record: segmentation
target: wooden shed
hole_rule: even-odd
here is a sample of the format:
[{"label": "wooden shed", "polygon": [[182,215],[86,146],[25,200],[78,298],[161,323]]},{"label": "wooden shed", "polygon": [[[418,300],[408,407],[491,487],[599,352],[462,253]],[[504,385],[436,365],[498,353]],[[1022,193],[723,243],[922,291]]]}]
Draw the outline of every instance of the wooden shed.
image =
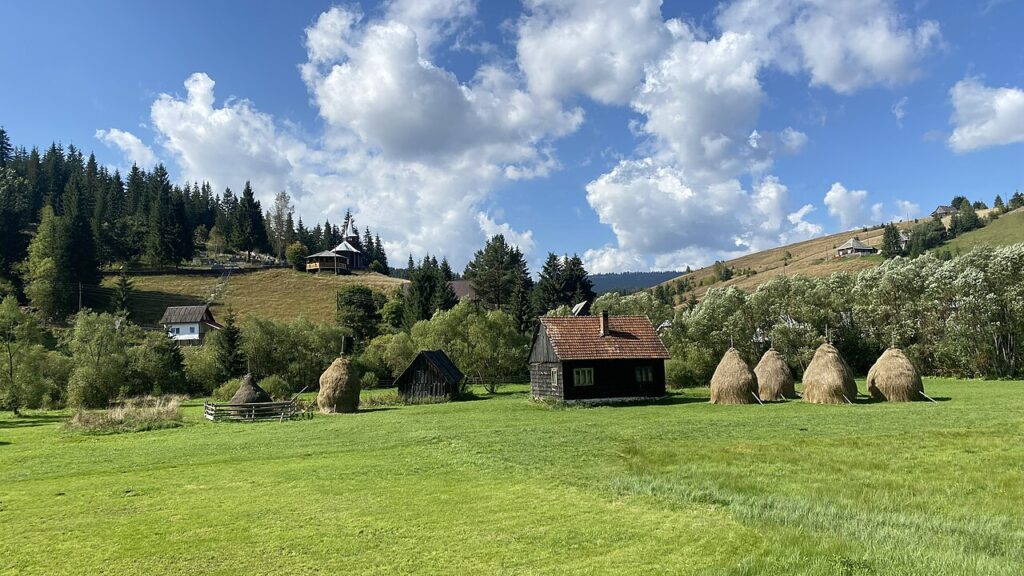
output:
[{"label": "wooden shed", "polygon": [[400,397],[404,400],[419,400],[443,398],[454,399],[458,396],[461,383],[464,376],[442,349],[435,351],[421,351],[395,381]]},{"label": "wooden shed", "polygon": [[532,395],[536,398],[547,398],[566,401],[618,400],[662,397],[666,391],[664,361],[670,357],[649,319],[644,316],[610,316],[605,312],[600,316],[542,317],[534,336],[529,359]]}]

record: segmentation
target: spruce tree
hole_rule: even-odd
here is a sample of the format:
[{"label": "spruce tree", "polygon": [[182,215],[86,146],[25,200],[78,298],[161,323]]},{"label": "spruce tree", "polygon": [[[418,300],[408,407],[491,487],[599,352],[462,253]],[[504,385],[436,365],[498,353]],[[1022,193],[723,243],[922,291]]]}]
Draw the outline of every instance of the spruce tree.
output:
[{"label": "spruce tree", "polygon": [[573,305],[580,302],[586,301],[593,302],[596,297],[596,294],[593,289],[593,283],[590,279],[582,260],[578,255],[574,255],[565,259],[563,271],[564,287],[566,298],[563,303],[567,305]]},{"label": "spruce tree", "polygon": [[8,135],[4,127],[0,126],[0,168],[6,167],[12,158],[13,149]]},{"label": "spruce tree", "polygon": [[133,288],[133,284],[128,276],[123,266],[120,270],[111,298],[111,308],[114,312],[122,315],[126,318],[130,317],[129,307]]},{"label": "spruce tree", "polygon": [[171,186],[168,180],[166,171],[161,164],[150,175],[150,180],[148,188],[151,201],[148,211],[148,227],[144,257],[152,266],[161,266],[178,263],[177,257],[180,253],[179,243],[181,238],[180,232],[171,197]]},{"label": "spruce tree", "polygon": [[1001,196],[997,194],[994,200],[993,207],[996,210],[1000,212],[1004,211],[1006,206]]},{"label": "spruce tree", "polygon": [[89,285],[98,284],[100,276],[97,264],[96,247],[90,217],[92,210],[85,179],[80,174],[75,174],[69,180],[64,193],[65,219],[67,223],[68,243],[68,252],[67,256],[71,282]]},{"label": "spruce tree", "polygon": [[539,275],[538,281],[534,290],[534,304],[538,314],[542,315],[564,304],[568,304],[563,275],[563,260],[553,253],[549,253]]},{"label": "spruce tree", "polygon": [[247,181],[238,205],[234,220],[233,241],[234,246],[241,251],[245,251],[248,259],[254,251],[265,249],[268,243],[262,210],[259,202],[255,199],[251,184]]},{"label": "spruce tree", "polygon": [[215,332],[212,337],[210,343],[213,347],[216,360],[222,379],[228,379],[242,376],[246,370],[246,360],[241,345],[241,332],[236,323],[236,316],[233,310],[229,308],[222,329]]},{"label": "spruce tree", "polygon": [[900,234],[895,224],[890,223],[885,226],[884,229],[881,251],[882,256],[887,259],[893,258],[900,255],[902,251],[900,244]]}]

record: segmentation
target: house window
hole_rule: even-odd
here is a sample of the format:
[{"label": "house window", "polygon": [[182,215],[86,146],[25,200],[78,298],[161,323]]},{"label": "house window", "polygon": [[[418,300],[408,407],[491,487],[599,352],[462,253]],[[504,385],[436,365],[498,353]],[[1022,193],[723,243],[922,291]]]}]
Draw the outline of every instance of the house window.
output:
[{"label": "house window", "polygon": [[181,334],[180,333],[180,328],[176,327],[175,326],[172,330],[175,335]]},{"label": "house window", "polygon": [[196,330],[195,326],[190,326],[190,333],[193,334],[194,334]]},{"label": "house window", "polygon": [[594,383],[594,372],[593,368],[578,368],[574,370],[574,385],[578,387],[585,386],[592,386]]},{"label": "house window", "polygon": [[641,366],[635,368],[635,374],[636,382],[641,384],[650,383],[654,382],[653,372],[653,368],[650,366]]},{"label": "house window", "polygon": [[558,369],[556,368],[552,368],[551,371],[551,383],[552,387],[557,388],[558,384]]}]

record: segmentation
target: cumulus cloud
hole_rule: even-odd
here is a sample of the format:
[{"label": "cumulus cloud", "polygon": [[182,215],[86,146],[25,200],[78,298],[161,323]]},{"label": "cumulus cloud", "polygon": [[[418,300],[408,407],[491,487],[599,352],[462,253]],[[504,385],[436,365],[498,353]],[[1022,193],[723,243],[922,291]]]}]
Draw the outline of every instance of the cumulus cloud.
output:
[{"label": "cumulus cloud", "polygon": [[892,106],[892,114],[896,119],[898,126],[902,128],[902,121],[906,114],[906,108],[910,98],[904,96]]},{"label": "cumulus cloud", "polygon": [[866,206],[868,194],[866,190],[849,190],[840,183],[836,181],[825,195],[824,202],[830,215],[838,219],[843,230],[848,230],[868,224],[868,211]]},{"label": "cumulus cloud", "polygon": [[107,145],[120,149],[127,164],[136,164],[143,169],[148,169],[156,164],[157,158],[152,149],[132,133],[115,128],[107,130],[96,130],[95,138]]},{"label": "cumulus cloud", "polygon": [[388,3],[386,20],[403,23],[412,29],[416,36],[418,45],[422,54],[427,57],[438,42],[451,34],[476,14],[476,3],[472,0],[393,0]]},{"label": "cumulus cloud", "polygon": [[604,104],[626,104],[643,77],[644,65],[666,46],[670,38],[660,15],[660,0],[580,0],[527,0],[525,4],[528,14],[519,21],[517,51],[519,63],[527,78],[532,91],[543,96],[560,97],[580,93]]},{"label": "cumulus cloud", "polygon": [[810,75],[812,85],[826,86],[840,93],[849,93],[873,84],[896,85],[915,78],[920,60],[942,44],[939,24],[928,19],[913,26],[909,26],[893,0],[739,0],[721,9],[716,22],[721,29],[752,35],[757,40],[759,50],[770,63],[789,73],[803,71]]},{"label": "cumulus cloud", "polygon": [[515,230],[507,223],[498,223],[492,219],[485,212],[478,212],[477,218],[480,228],[487,237],[491,237],[498,234],[503,235],[509,244],[518,248],[525,255],[530,255],[533,251],[535,245],[532,231],[528,230],[520,232]]},{"label": "cumulus cloud", "polygon": [[591,273],[610,273],[626,271],[648,271],[650,268],[644,258],[637,254],[607,245],[600,248],[586,250],[582,257],[586,269]]},{"label": "cumulus cloud", "polygon": [[988,87],[975,78],[968,78],[958,82],[950,91],[950,95],[954,111],[951,121],[954,126],[954,130],[947,143],[955,152],[962,153],[995,146],[1024,142],[1024,90],[1010,87],[996,88]]}]

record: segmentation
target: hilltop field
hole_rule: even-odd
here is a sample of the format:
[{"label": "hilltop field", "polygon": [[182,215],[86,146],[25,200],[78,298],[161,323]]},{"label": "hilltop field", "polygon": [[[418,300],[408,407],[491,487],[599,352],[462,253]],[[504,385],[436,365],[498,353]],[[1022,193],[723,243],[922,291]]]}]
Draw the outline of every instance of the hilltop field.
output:
[{"label": "hilltop field", "polygon": [[686,390],[649,405],[560,409],[530,402],[525,387],[505,387],[501,393],[449,404],[380,407],[353,415],[317,415],[311,420],[259,424],[211,423],[201,420],[201,400],[190,403],[183,428],[87,437],[61,428],[65,413],[39,412],[18,419],[0,413],[0,573],[24,576],[62,574],[665,574],[776,575],[824,574],[1018,575],[1024,562],[1024,444],[1024,383],[927,379],[924,386],[939,403],[812,405],[797,401],[756,406],[708,405],[706,389]]},{"label": "hilltop field", "polygon": [[[335,315],[335,296],[338,288],[353,283],[366,285],[385,292],[399,289],[406,281],[374,273],[358,273],[351,275],[315,275],[284,268],[276,268],[241,274],[232,274],[226,277],[173,274],[132,277],[133,288],[130,309],[134,321],[145,324],[157,324],[166,306],[195,305],[211,301],[215,318],[222,319],[230,306],[242,322],[247,314],[278,320],[290,320],[300,316],[314,321],[333,320]],[[108,300],[117,277],[109,276],[104,279],[102,288],[98,293],[98,299]]]},{"label": "hilltop field", "polygon": [[[878,255],[848,258],[835,258],[835,249],[850,239],[856,237],[866,244],[876,248],[880,247],[884,231],[880,228],[865,230],[856,230],[812,239],[751,254],[727,261],[725,265],[734,270],[734,277],[726,281],[716,280],[712,267],[703,268],[677,277],[662,284],[671,284],[681,281],[688,281],[694,288],[692,294],[699,298],[711,288],[735,286],[748,292],[777,275],[827,276],[836,272],[855,272],[879,265],[884,259]],[[938,250],[945,250],[955,254],[968,251],[975,246],[987,244],[996,246],[1024,242],[1024,208],[1004,215],[983,228],[966,233],[942,245]],[[896,224],[902,230],[910,229],[914,222]],[[978,210],[979,217],[983,217],[988,214],[989,210]],[[949,217],[943,221],[948,227]]]}]

